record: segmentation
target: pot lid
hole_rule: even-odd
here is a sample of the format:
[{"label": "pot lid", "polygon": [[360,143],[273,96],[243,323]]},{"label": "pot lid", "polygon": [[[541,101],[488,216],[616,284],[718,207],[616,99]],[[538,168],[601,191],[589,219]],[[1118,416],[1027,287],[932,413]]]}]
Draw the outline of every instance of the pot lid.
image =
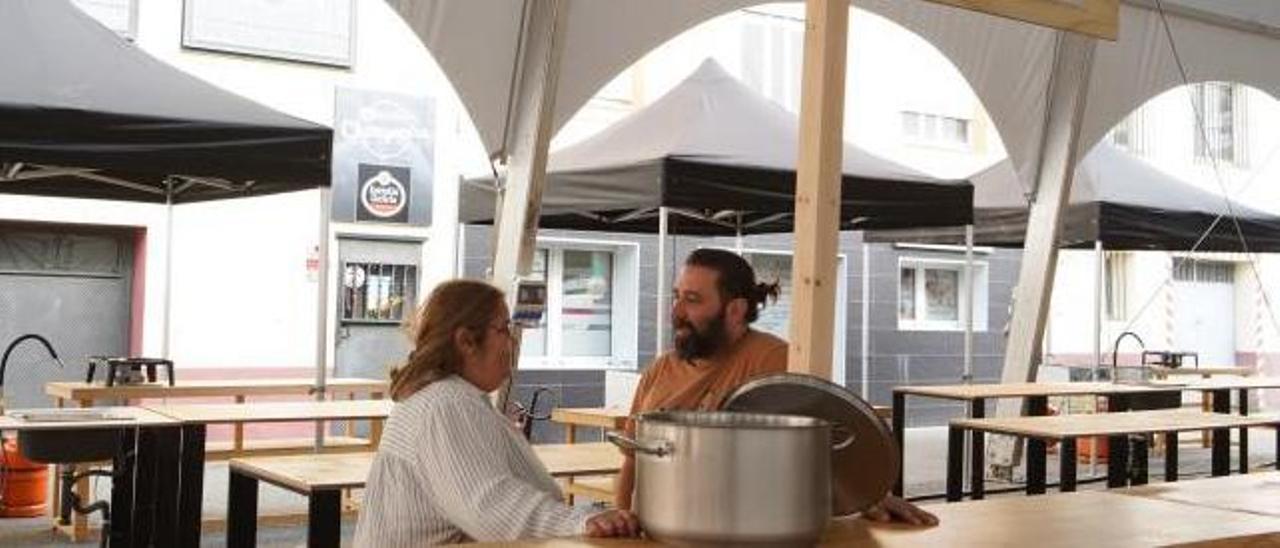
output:
[{"label": "pot lid", "polygon": [[812,376],[788,373],[760,377],[743,385],[730,396],[722,406],[723,410],[744,412],[801,415],[825,420],[833,424],[832,479],[833,515],[842,516],[862,511],[883,499],[889,492],[897,475],[899,463],[897,446],[886,423],[876,415],[873,407],[850,391],[829,381]]}]

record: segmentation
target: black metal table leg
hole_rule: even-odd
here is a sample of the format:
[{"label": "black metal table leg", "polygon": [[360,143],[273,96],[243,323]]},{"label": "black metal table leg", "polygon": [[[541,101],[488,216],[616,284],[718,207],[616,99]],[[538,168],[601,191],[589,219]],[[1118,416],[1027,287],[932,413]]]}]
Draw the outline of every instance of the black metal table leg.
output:
[{"label": "black metal table leg", "polygon": [[125,428],[120,430],[120,452],[113,458],[111,497],[109,512],[109,522],[101,534],[108,535],[107,546],[135,546],[146,537],[135,537],[134,525],[135,507],[135,480],[145,480],[145,474],[138,473],[136,455],[138,430],[134,428]]},{"label": "black metal table leg", "polygon": [[[1224,476],[1230,474],[1230,429],[1224,428],[1212,429],[1212,461],[1211,468],[1213,476]],[[1212,390],[1213,408],[1214,413],[1230,413],[1230,390]]]},{"label": "black metal table leg", "polygon": [[[1126,487],[1128,481],[1128,467],[1129,463],[1128,436],[1124,435],[1107,436],[1109,457],[1108,462],[1108,488]],[[1118,394],[1107,395],[1108,408],[1109,412],[1123,412],[1129,410],[1129,399],[1126,395]]]},{"label": "black metal table leg", "polygon": [[898,475],[893,490],[893,494],[900,497],[904,495],[905,455],[905,430],[906,394],[894,390],[892,404],[892,427],[894,438],[898,446]]},{"label": "black metal table leg", "polygon": [[1164,481],[1169,482],[1176,482],[1178,479],[1178,463],[1179,445],[1178,432],[1169,432],[1165,434],[1166,443],[1165,460],[1165,474]]},{"label": "black metal table leg", "polygon": [[233,468],[229,472],[226,540],[228,548],[251,548],[256,546],[256,535],[258,496],[259,481],[254,477],[243,474]]},{"label": "black metal table leg", "polygon": [[308,548],[338,548],[340,544],[341,507],[340,490],[319,490],[311,493],[309,501]]},{"label": "black metal table leg", "polygon": [[1029,437],[1026,441],[1027,451],[1027,480],[1026,491],[1027,495],[1044,494],[1046,491],[1046,477],[1047,459],[1046,440]]},{"label": "black metal table leg", "polygon": [[1149,443],[1146,435],[1140,434],[1129,437],[1131,441],[1132,453],[1130,459],[1132,464],[1130,484],[1135,486],[1140,485],[1146,485],[1148,482],[1148,468],[1149,456],[1148,449]]},{"label": "black metal table leg", "polygon": [[1077,485],[1077,447],[1076,438],[1072,437],[1068,437],[1061,440],[1059,453],[1060,457],[1060,492],[1075,492]]},{"label": "black metal table leg", "polygon": [[[971,442],[971,463],[970,474],[971,496],[975,501],[985,498],[985,450],[984,435],[981,431],[971,430],[969,434]],[[977,398],[972,401],[970,407],[970,417],[980,419],[985,417],[985,399]]]},{"label": "black metal table leg", "polygon": [[963,497],[963,477],[964,429],[953,425],[949,427],[946,484],[946,501],[951,502],[961,501]]},{"label": "black metal table leg", "polygon": [[180,546],[179,533],[178,507],[180,503],[181,467],[181,447],[182,431],[180,427],[150,428],[152,435],[145,439],[145,450],[155,454],[154,465],[155,478],[154,489],[155,516],[153,537],[155,546]]},{"label": "black metal table leg", "polygon": [[[1247,474],[1249,469],[1249,427],[1241,427],[1239,430],[1239,474]],[[1246,417],[1249,413],[1249,394],[1248,389],[1242,388],[1238,390],[1239,408],[1239,414]]]},{"label": "black metal table leg", "polygon": [[179,507],[177,519],[179,524],[178,542],[180,546],[194,547],[200,544],[205,450],[206,425],[201,424],[187,424],[182,426],[181,445]]}]

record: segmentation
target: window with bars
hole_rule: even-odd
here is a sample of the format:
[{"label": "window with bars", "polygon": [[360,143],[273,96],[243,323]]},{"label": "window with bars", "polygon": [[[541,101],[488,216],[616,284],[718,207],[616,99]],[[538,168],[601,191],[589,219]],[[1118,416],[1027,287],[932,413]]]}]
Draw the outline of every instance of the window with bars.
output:
[{"label": "window with bars", "polygon": [[1175,281],[1205,283],[1228,284],[1234,283],[1235,264],[1227,261],[1215,261],[1174,258],[1173,277]]},{"label": "window with bars", "polygon": [[358,262],[346,262],[342,271],[342,296],[341,319],[348,322],[399,323],[404,320],[416,301],[417,270],[415,265]]},{"label": "window with bars", "polygon": [[1127,255],[1119,252],[1108,252],[1105,256],[1104,271],[1105,278],[1104,285],[1105,312],[1108,320],[1121,321],[1128,319],[1127,296],[1127,281],[1129,260]]},{"label": "window with bars", "polygon": [[1206,82],[1193,85],[1191,90],[1195,113],[1193,136],[1195,157],[1202,161],[1220,161],[1242,166],[1246,164],[1245,143],[1243,90],[1234,84],[1222,82]]},{"label": "window with bars", "polygon": [[968,148],[970,144],[970,131],[971,121],[967,119],[915,111],[901,111],[901,129],[903,137],[909,142],[920,144],[953,148]]},{"label": "window with bars", "polygon": [[744,83],[790,111],[799,112],[799,85],[803,54],[803,21],[795,19],[748,11],[749,20],[742,27],[742,50],[741,66]]}]

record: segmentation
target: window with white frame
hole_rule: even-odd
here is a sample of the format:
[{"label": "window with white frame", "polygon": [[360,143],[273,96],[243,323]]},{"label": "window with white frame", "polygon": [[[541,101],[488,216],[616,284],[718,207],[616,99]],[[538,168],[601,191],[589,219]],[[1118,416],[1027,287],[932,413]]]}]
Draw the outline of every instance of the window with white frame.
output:
[{"label": "window with white frame", "polygon": [[909,143],[950,148],[968,149],[970,145],[971,120],[957,117],[908,110],[900,112],[902,137]]},{"label": "window with white frame", "polygon": [[[965,266],[963,261],[925,258],[902,258],[899,263],[898,290],[898,324],[900,330],[963,330],[968,309],[970,305],[965,286]],[[974,330],[985,330],[987,321],[987,264],[974,262]]]},{"label": "window with white frame", "polygon": [[523,329],[521,344],[521,366],[536,368],[597,368],[634,367],[636,359],[637,261],[637,246],[631,244],[597,243],[566,240],[554,241],[539,241],[530,275],[548,284],[547,314],[540,329]]},{"label": "window with white frame", "polygon": [[799,112],[799,85],[803,56],[803,21],[770,13],[761,13],[748,10],[746,14],[749,18],[742,26],[741,44],[742,58],[741,63],[743,80],[749,86],[790,111]]},{"label": "window with white frame", "polygon": [[1192,86],[1191,91],[1195,114],[1193,133],[1195,158],[1202,161],[1220,161],[1242,166],[1246,164],[1245,120],[1243,88],[1227,82],[1204,82]]},{"label": "window with white frame", "polygon": [[1180,282],[1190,282],[1224,284],[1234,284],[1235,263],[1227,261],[1201,260],[1182,257],[1184,258],[1174,258],[1173,279]]},{"label": "window with white frame", "polygon": [[1112,321],[1123,321],[1128,319],[1127,292],[1127,284],[1129,268],[1129,255],[1122,252],[1107,252],[1104,257],[1104,303],[1106,318]]}]

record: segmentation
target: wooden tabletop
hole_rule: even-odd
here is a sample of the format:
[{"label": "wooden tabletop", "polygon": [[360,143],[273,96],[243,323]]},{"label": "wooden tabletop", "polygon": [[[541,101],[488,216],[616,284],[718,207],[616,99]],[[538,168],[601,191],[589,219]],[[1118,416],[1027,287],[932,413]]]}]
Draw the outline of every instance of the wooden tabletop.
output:
[{"label": "wooden tabletop", "polygon": [[375,453],[328,454],[318,459],[315,455],[304,455],[273,457],[233,458],[228,462],[231,468],[256,478],[262,479],[304,494],[319,490],[364,487]]},{"label": "wooden tabletop", "polygon": [[1159,366],[1150,366],[1149,368],[1152,374],[1160,376],[1209,376],[1224,375],[1247,376],[1255,374],[1257,369],[1251,367],[1221,366],[1211,366],[1170,368]]},{"label": "wooden tabletop", "polygon": [[980,431],[1050,439],[1059,439],[1068,437],[1133,434],[1258,426],[1280,423],[1280,415],[1256,415],[1244,416],[1232,414],[1212,413],[1188,409],[1163,410],[1046,416],[1001,417],[977,419],[965,418],[951,420],[952,425]]},{"label": "wooden tabletop", "polygon": [[1143,385],[1120,384],[1105,382],[1057,382],[1053,383],[1004,383],[896,386],[893,392],[898,393],[947,399],[967,400],[995,398],[1076,395],[1100,395],[1130,393],[1139,393],[1164,390],[1176,390],[1177,386],[1155,388]]},{"label": "wooden tabletop", "polygon": [[[110,428],[173,425],[179,424],[173,418],[138,407],[98,407],[91,410],[47,408],[37,409],[18,409],[8,410],[0,418],[0,431],[70,430],[75,429]],[[14,416],[27,413],[40,414],[55,414],[61,417],[73,417],[86,411],[91,411],[96,414],[109,415],[112,419],[90,418],[68,421],[61,420],[53,421],[36,418],[29,420]]]},{"label": "wooden tabletop", "polygon": [[[230,466],[249,475],[281,485],[301,493],[308,493],[315,490],[363,487],[375,456],[373,452],[360,453],[271,457],[236,458],[230,460]],[[615,473],[620,469],[622,460],[621,453],[609,443],[533,445],[534,451],[553,477],[566,477]]]},{"label": "wooden tabletop", "polygon": [[[102,383],[70,382],[63,381],[46,383],[45,390],[47,395],[68,400],[90,400],[114,398],[161,398],[234,396],[241,395],[305,395],[314,393],[315,378],[267,378],[263,379],[194,380],[176,380],[174,387],[164,383],[108,386]],[[326,385],[329,389],[341,392],[387,392],[388,382],[384,380],[357,378],[333,378],[326,381]]]},{"label": "wooden tabletop", "polygon": [[205,424],[287,422],[322,420],[379,419],[388,417],[394,404],[390,400],[332,400],[326,401],[291,402],[252,402],[240,404],[197,404],[149,405],[144,408],[185,423],[201,423]]},{"label": "wooden tabletop", "polygon": [[620,471],[624,456],[615,446],[606,442],[595,442],[593,443],[556,444],[542,444],[533,446],[534,451],[553,477],[566,477],[584,475],[614,474]]},{"label": "wooden tabletop", "polygon": [[627,409],[612,407],[614,408],[557,408],[552,411],[551,420],[558,423],[579,426],[588,426],[616,430],[622,430],[629,414]]},{"label": "wooden tabletop", "polygon": [[1187,504],[1194,506],[1280,517],[1280,472],[1263,472],[1241,475],[1154,484],[1110,491],[1115,493]]},{"label": "wooden tabletop", "polygon": [[[1186,543],[1270,533],[1280,530],[1280,518],[1192,506],[1146,498],[1098,492],[1082,492],[1034,497],[999,498],[989,500],[926,506],[927,510],[940,517],[941,525],[931,528],[918,528],[895,524],[877,524],[856,518],[834,519],[819,546],[867,547],[972,546],[1058,548],[1086,546],[1126,548]],[[470,546],[503,547],[580,548],[594,547],[661,546],[651,541],[592,539],[553,539],[507,543],[476,544]]]}]

